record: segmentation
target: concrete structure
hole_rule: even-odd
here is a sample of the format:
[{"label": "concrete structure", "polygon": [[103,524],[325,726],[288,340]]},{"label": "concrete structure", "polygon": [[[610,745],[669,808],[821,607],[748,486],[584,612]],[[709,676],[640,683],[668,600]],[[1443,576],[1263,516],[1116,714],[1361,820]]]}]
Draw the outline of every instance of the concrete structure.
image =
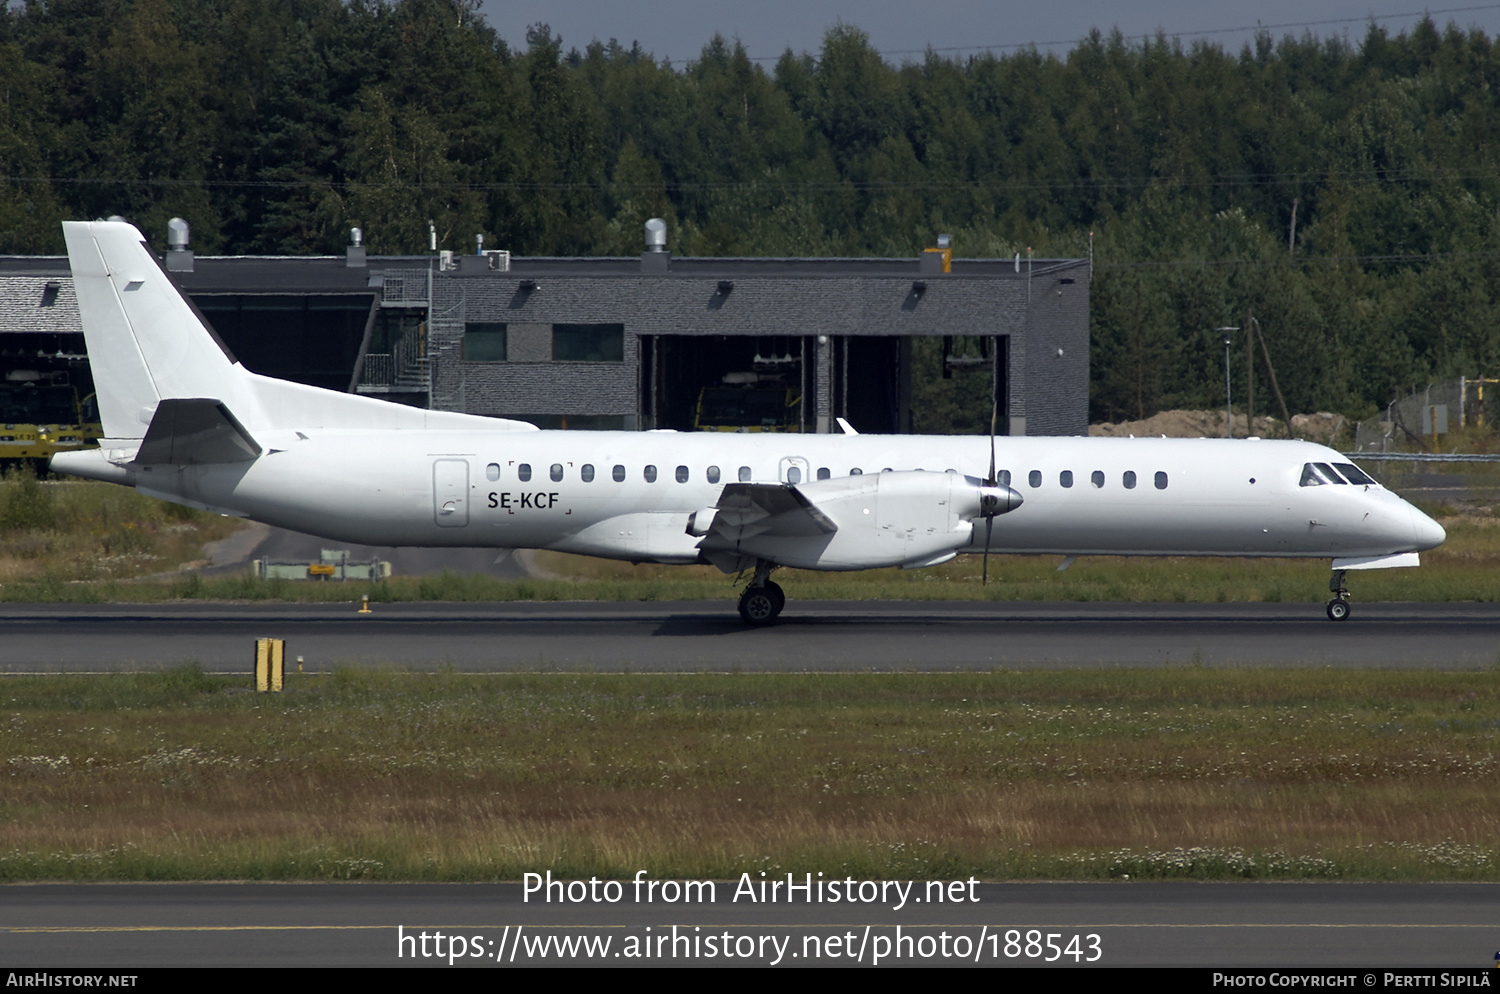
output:
[{"label": "concrete structure", "polygon": [[745,373],[779,374],[796,400],[796,427],[826,432],[835,417],[846,417],[862,431],[906,432],[911,424],[912,337],[970,338],[969,351],[998,356],[1001,430],[1009,434],[1083,434],[1087,430],[1089,269],[1085,260],[953,261],[950,272],[928,273],[913,259],[670,259],[650,253],[638,259],[515,258],[507,268],[402,269],[393,261],[384,271],[382,310],[406,307],[428,320],[368,349],[360,376],[362,392],[429,392],[432,407],[533,420],[548,426],[690,429],[701,389]]},{"label": "concrete structure", "polygon": [[[672,258],[659,243],[637,258],[512,258],[505,252],[439,257],[367,257],[363,245],[351,245],[344,257],[194,257],[180,232],[164,263],[245,366],[266,374],[421,406],[525,419],[550,428],[694,429],[705,390],[723,384],[785,390],[782,430],[829,431],[842,416],[863,432],[908,432],[912,422],[913,339],[940,338],[953,375],[994,377],[1002,434],[1084,435],[1087,429],[1089,268],[1086,260],[962,260],[935,249],[916,259],[788,259]],[[36,366],[28,357],[49,351],[73,358],[71,380],[82,397],[90,391],[66,258],[0,259],[0,374]]]}]

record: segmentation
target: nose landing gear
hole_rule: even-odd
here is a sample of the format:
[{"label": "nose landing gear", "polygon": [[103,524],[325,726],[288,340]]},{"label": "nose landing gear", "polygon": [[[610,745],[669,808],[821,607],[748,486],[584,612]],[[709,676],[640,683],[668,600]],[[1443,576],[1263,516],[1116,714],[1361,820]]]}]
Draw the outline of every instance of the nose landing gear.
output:
[{"label": "nose landing gear", "polygon": [[1330,581],[1329,589],[1335,596],[1327,602],[1327,614],[1329,619],[1333,621],[1342,621],[1347,620],[1351,612],[1350,606],[1348,602],[1348,591],[1344,584],[1345,576],[1345,570],[1335,570]]}]

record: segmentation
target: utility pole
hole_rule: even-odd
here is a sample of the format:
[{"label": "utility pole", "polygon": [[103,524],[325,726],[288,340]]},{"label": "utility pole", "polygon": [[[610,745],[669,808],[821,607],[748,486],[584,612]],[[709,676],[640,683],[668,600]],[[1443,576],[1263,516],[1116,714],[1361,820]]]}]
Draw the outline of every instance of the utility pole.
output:
[{"label": "utility pole", "polygon": [[1288,438],[1292,438],[1290,416],[1283,397],[1279,389],[1269,351],[1265,341],[1262,329],[1257,319],[1252,314],[1248,320],[1250,328],[1260,345],[1262,354],[1266,365],[1271,386],[1282,411],[1284,420],[1284,428]]},{"label": "utility pole", "polygon": [[1247,322],[1245,327],[1247,331],[1247,402],[1247,437],[1255,435],[1254,420],[1254,337],[1253,313],[1247,310]]},{"label": "utility pole", "polygon": [[1226,394],[1226,414],[1225,437],[1232,438],[1231,378],[1230,369],[1230,349],[1232,342],[1232,335],[1240,329],[1236,327],[1223,326],[1214,330],[1221,334],[1224,348],[1224,359]]}]

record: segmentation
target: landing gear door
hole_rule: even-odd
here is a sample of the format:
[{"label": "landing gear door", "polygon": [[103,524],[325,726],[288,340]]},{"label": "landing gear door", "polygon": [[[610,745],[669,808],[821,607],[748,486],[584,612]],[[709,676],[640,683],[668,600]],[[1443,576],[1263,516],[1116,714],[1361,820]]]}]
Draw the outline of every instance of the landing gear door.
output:
[{"label": "landing gear door", "polygon": [[469,518],[468,501],[469,495],[468,462],[461,459],[439,459],[434,462],[434,511],[436,524],[441,527],[462,527],[467,525]]},{"label": "landing gear door", "polygon": [[781,482],[796,485],[810,480],[809,464],[808,460],[802,457],[782,457],[779,464],[778,477]]}]

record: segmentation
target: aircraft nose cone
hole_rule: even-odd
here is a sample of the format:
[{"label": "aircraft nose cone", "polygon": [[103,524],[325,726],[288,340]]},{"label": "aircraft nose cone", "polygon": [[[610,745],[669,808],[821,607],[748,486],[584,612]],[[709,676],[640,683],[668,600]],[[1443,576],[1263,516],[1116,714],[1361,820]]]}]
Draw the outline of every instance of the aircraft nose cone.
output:
[{"label": "aircraft nose cone", "polygon": [[1446,533],[1444,528],[1430,517],[1414,507],[1410,510],[1415,535],[1416,547],[1418,551],[1434,548],[1443,543],[1446,538]]}]

